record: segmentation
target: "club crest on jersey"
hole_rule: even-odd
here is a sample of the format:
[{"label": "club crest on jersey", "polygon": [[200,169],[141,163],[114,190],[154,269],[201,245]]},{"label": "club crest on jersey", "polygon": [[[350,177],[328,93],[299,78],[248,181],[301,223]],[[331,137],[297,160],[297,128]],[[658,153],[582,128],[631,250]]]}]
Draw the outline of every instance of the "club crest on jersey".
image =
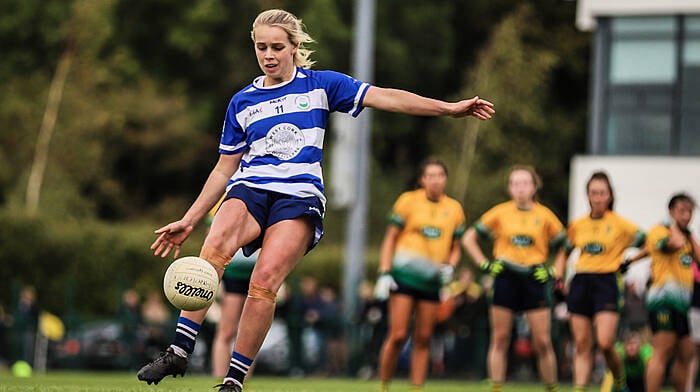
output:
[{"label": "club crest on jersey", "polygon": [[288,160],[296,156],[305,144],[304,136],[300,129],[295,125],[290,123],[280,123],[269,130],[266,137],[266,152],[282,160]]},{"label": "club crest on jersey", "polygon": [[602,253],[605,249],[604,245],[600,243],[594,242],[589,242],[591,243],[587,243],[583,246],[582,251],[593,255],[597,255]]},{"label": "club crest on jersey", "polygon": [[421,227],[421,232],[423,236],[429,239],[433,239],[438,238],[441,236],[441,231],[439,228],[431,226],[423,226],[425,227]]},{"label": "club crest on jersey", "polygon": [[692,264],[693,259],[691,255],[687,253],[685,253],[680,256],[680,258],[681,264],[685,267],[690,267]]},{"label": "club crest on jersey", "polygon": [[304,95],[300,95],[295,99],[295,103],[298,108],[302,110],[306,110],[310,109],[310,100],[308,96]]},{"label": "club crest on jersey", "polygon": [[524,235],[515,235],[511,238],[511,242],[514,246],[519,247],[528,247],[533,245],[534,241],[530,236]]}]

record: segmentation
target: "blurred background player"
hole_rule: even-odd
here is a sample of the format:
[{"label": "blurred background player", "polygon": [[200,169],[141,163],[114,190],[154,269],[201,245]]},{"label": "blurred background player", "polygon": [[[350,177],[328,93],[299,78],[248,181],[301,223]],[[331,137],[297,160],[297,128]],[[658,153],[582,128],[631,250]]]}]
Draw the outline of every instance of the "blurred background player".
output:
[{"label": "blurred background player", "polygon": [[688,228],[696,203],[688,194],[679,193],[672,196],[668,204],[669,221],[655,226],[648,232],[647,249],[651,258],[651,278],[650,287],[647,293],[647,307],[649,311],[649,320],[652,333],[653,354],[647,367],[646,378],[647,392],[657,392],[661,389],[667,365],[674,358],[670,371],[670,381],[674,389],[679,392],[685,392],[689,364],[694,353],[694,346],[689,334],[688,312],[693,288],[693,274],[690,265],[700,259],[700,251]]},{"label": "blurred background player", "polygon": [[[651,345],[643,339],[642,335],[637,331],[629,331],[624,333],[622,341],[615,344],[615,349],[624,369],[624,373],[626,376],[627,385],[629,392],[645,392],[645,375],[647,364],[652,355],[653,349]],[[601,385],[601,392],[610,392],[615,390],[613,373],[608,369]]]},{"label": "blurred background player", "polygon": [[379,365],[380,391],[386,391],[397,366],[399,355],[408,338],[408,333],[414,313],[410,373],[410,380],[413,390],[421,390],[426,378],[430,356],[430,343],[439,304],[441,286],[451,282],[461,255],[459,240],[465,229],[465,215],[459,202],[444,194],[447,181],[447,166],[441,161],[430,157],[420,165],[419,189],[402,193],[395,203],[389,218],[389,224],[380,251],[379,277],[375,287],[375,296],[381,300],[389,299],[388,311],[389,315],[388,333],[381,352]]},{"label": "blurred background player", "polygon": [[686,388],[687,392],[692,392],[695,388],[699,365],[700,358],[700,268],[698,262],[692,264],[693,278],[694,276],[693,293],[689,313],[689,325],[691,338],[695,347],[695,355],[693,355],[688,372],[688,378],[686,384]]},{"label": "blurred background player", "polygon": [[[491,328],[491,340],[487,359],[489,376],[492,384],[492,391],[500,392],[506,377],[508,348],[510,344],[514,315],[519,312],[523,312],[531,330],[532,346],[537,357],[537,362],[541,379],[549,391],[558,390],[556,360],[551,339],[551,321],[552,289],[555,273],[546,263],[550,257],[550,252],[557,251],[565,239],[564,226],[553,212],[536,200],[536,195],[541,186],[541,181],[534,168],[524,165],[517,165],[511,168],[508,178],[508,190],[512,200],[497,205],[484,213],[465,234],[462,243],[471,257],[481,270],[495,276],[490,310]],[[478,242],[478,236],[494,241],[493,260],[489,260],[482,251]],[[561,276],[561,271],[556,275]]]},{"label": "blurred background player", "polygon": [[[570,317],[570,327],[576,347],[574,358],[574,385],[577,392],[585,391],[590,381],[594,360],[593,349],[595,344],[602,353],[608,368],[612,372],[614,379],[614,391],[624,391],[626,387],[624,370],[615,347],[623,295],[617,270],[626,271],[632,259],[623,259],[626,249],[630,247],[640,248],[644,244],[645,234],[639,227],[614,212],[614,193],[609,177],[603,172],[594,172],[586,184],[586,192],[590,208],[589,214],[570,223],[567,230],[567,245],[559,254],[556,261],[557,269],[564,270],[567,257],[575,248],[581,251],[575,266],[575,275],[570,283],[567,299],[567,306]],[[643,254],[639,253],[633,257],[635,262]]]},{"label": "blurred background player", "polygon": [[242,251],[238,251],[224,271],[221,281],[224,293],[219,304],[221,313],[219,322],[217,324],[213,341],[211,357],[212,367],[212,375],[219,377],[224,377],[228,370],[231,358],[231,351],[243,308],[248,292],[250,277],[257,259],[258,251],[247,258]]}]

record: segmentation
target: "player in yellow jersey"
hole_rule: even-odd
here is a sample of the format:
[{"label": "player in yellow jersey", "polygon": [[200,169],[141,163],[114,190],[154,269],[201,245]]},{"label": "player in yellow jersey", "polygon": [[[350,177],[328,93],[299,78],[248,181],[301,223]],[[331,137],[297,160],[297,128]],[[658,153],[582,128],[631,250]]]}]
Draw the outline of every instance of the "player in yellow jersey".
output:
[{"label": "player in yellow jersey", "polygon": [[410,381],[413,390],[421,390],[426,378],[429,360],[429,346],[439,304],[439,292],[442,286],[453,281],[454,269],[460,260],[461,252],[458,241],[465,231],[465,215],[459,202],[444,194],[447,181],[447,167],[441,160],[430,158],[421,165],[419,184],[419,189],[402,193],[395,203],[389,218],[389,224],[380,251],[379,278],[375,287],[375,298],[382,300],[388,299],[389,329],[380,355],[379,370],[382,391],[386,391],[395,371],[400,352],[407,339],[412,317],[414,313],[410,373]]},{"label": "player in yellow jersey", "polygon": [[[508,179],[508,190],[513,200],[497,205],[485,212],[463,237],[462,244],[480,269],[495,276],[490,308],[491,338],[487,362],[493,392],[500,391],[506,378],[507,356],[511,336],[514,314],[523,311],[532,333],[532,344],[537,360],[540,376],[548,390],[558,390],[556,360],[551,341],[551,319],[552,289],[555,273],[547,264],[551,252],[559,249],[565,237],[563,225],[553,212],[536,200],[536,194],[542,183],[533,167],[518,164],[511,169]],[[478,243],[478,236],[493,240],[493,259],[486,258]]]},{"label": "player in yellow jersey", "polygon": [[647,308],[649,312],[650,327],[653,333],[652,343],[654,352],[647,367],[646,378],[647,392],[660,392],[668,362],[675,357],[671,370],[670,381],[676,391],[683,392],[685,385],[690,361],[694,353],[694,347],[689,332],[688,314],[693,286],[692,263],[700,261],[700,248],[688,228],[696,203],[688,194],[679,193],[672,196],[668,205],[670,221],[654,226],[648,233],[647,246],[651,259],[651,284],[647,293]]},{"label": "player in yellow jersey", "polygon": [[594,172],[586,184],[586,192],[590,207],[590,213],[574,221],[568,226],[566,246],[560,252],[555,263],[558,269],[564,270],[567,257],[575,248],[581,252],[575,267],[575,275],[570,283],[567,299],[567,307],[570,314],[570,326],[576,348],[573,362],[575,391],[580,392],[586,390],[592,371],[594,342],[602,353],[614,379],[612,391],[627,391],[627,387],[623,365],[615,349],[615,343],[623,296],[624,292],[620,288],[619,270],[626,270],[630,263],[644,256],[640,251],[631,259],[624,259],[625,251],[630,247],[641,248],[645,239],[645,233],[637,226],[614,212],[614,192],[609,178],[605,172]]}]

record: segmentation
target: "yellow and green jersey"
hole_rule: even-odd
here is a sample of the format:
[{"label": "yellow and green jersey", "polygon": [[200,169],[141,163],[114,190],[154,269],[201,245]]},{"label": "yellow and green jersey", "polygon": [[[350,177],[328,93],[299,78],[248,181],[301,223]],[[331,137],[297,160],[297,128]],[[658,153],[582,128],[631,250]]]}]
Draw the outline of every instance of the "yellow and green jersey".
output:
[{"label": "yellow and green jersey", "polygon": [[565,238],[565,231],[562,223],[550,209],[537,202],[528,210],[519,209],[514,201],[508,201],[495,206],[483,214],[473,226],[479,235],[494,240],[493,255],[495,259],[502,260],[514,265],[527,267],[547,262],[550,254],[550,250],[561,246]]},{"label": "yellow and green jersey", "polygon": [[593,218],[586,216],[578,219],[570,224],[567,230],[567,248],[568,252],[577,247],[581,252],[576,265],[576,271],[580,273],[608,273],[617,271],[622,260],[625,250],[630,247],[639,247],[643,245],[646,236],[644,232],[631,222],[611,211],[607,211],[601,218]]},{"label": "yellow and green jersey", "polygon": [[390,223],[398,226],[401,230],[397,240],[392,268],[392,274],[399,279],[415,288],[426,290],[431,290],[439,287],[439,266],[448,262],[453,243],[465,233],[465,215],[461,205],[456,200],[444,195],[437,201],[428,200],[424,189],[419,189],[402,193],[395,203],[389,216]]},{"label": "yellow and green jersey", "polygon": [[226,267],[224,271],[224,276],[228,278],[239,279],[249,279],[255,266],[259,252],[256,252],[247,258],[240,249],[233,257],[230,263]]},{"label": "yellow and green jersey", "polygon": [[659,224],[653,227],[649,232],[646,246],[651,258],[651,285],[647,294],[647,307],[651,310],[667,307],[673,308],[680,312],[685,312],[689,309],[693,286],[693,273],[691,267],[693,262],[692,249],[690,242],[686,240],[683,246],[677,250],[671,251],[667,249],[670,230],[668,226]]}]

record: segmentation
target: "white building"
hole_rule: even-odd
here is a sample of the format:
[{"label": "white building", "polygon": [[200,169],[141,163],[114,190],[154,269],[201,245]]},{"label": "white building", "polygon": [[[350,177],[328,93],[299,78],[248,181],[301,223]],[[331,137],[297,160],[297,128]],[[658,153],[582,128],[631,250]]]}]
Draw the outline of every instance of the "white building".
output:
[{"label": "white building", "polygon": [[[610,174],[616,191],[616,210],[646,229],[666,216],[668,199],[674,192],[685,191],[700,202],[700,0],[578,0],[576,24],[579,29],[593,32],[591,68],[590,111],[587,154],[574,158],[571,164],[569,218],[573,219],[588,212],[585,194],[585,182],[593,171],[602,169]],[[693,232],[700,233],[700,228],[693,226]]]}]

